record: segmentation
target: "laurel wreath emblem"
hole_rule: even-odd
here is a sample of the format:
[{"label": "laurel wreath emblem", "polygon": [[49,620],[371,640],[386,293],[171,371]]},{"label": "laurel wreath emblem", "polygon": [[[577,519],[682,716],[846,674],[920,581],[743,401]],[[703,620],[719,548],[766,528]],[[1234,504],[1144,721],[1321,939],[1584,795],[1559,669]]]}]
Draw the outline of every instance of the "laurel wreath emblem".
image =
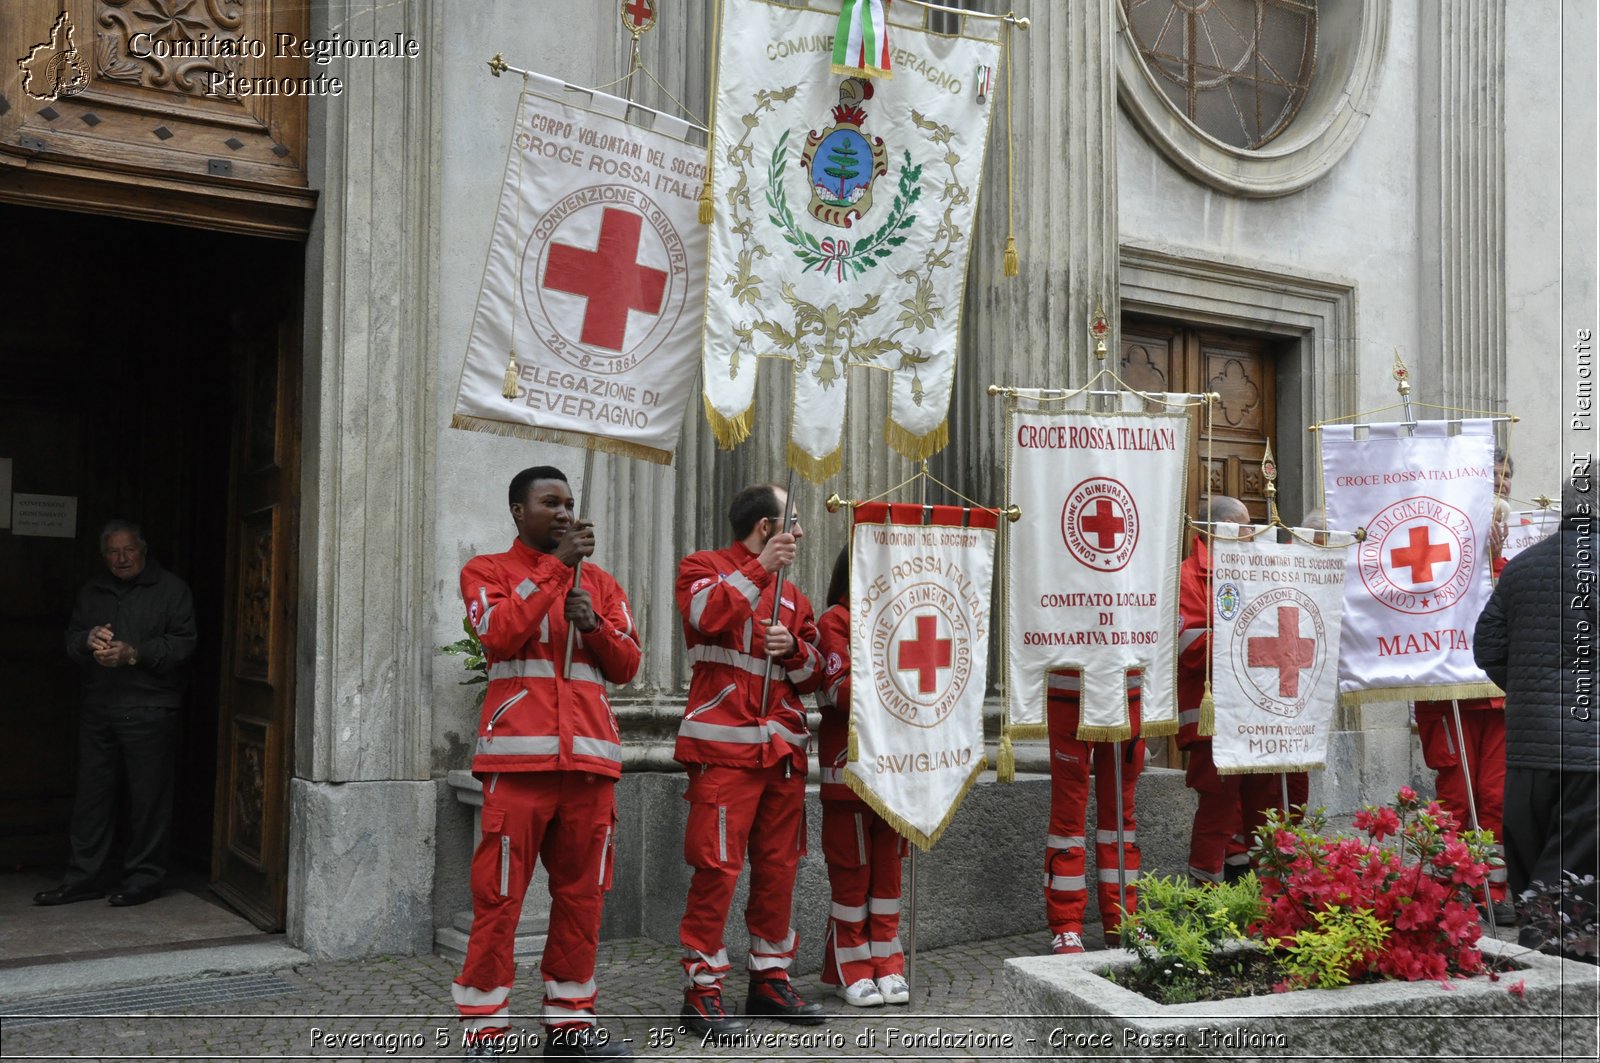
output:
[{"label": "laurel wreath emblem", "polygon": [[887,218],[881,226],[853,245],[844,240],[828,237],[821,240],[800,227],[788,201],[781,177],[787,161],[788,132],[784,131],[772,153],[769,164],[766,200],[772,211],[768,219],[781,230],[783,238],[807,269],[815,268],[824,273],[833,268],[837,279],[843,280],[845,267],[849,267],[853,278],[892,255],[894,248],[904,244],[906,237],[896,234],[913,226],[917,216],[910,211],[921,195],[921,164],[914,165],[909,151],[905,152],[897,191]]}]

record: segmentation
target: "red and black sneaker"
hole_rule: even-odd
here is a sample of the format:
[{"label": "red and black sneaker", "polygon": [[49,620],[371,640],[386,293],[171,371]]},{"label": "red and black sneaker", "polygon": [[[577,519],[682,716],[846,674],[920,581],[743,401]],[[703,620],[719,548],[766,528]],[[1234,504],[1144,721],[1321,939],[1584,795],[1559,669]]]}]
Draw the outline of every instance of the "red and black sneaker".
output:
[{"label": "red and black sneaker", "polygon": [[718,1039],[738,1037],[746,1032],[747,1024],[737,1017],[729,1016],[725,1010],[720,988],[704,988],[696,986],[686,990],[680,1018],[687,1029],[697,1034],[710,1035]]},{"label": "red and black sneaker", "polygon": [[821,1003],[806,1003],[799,995],[786,977],[751,980],[746,1002],[746,1014],[766,1016],[797,1025],[817,1025],[826,1022]]}]

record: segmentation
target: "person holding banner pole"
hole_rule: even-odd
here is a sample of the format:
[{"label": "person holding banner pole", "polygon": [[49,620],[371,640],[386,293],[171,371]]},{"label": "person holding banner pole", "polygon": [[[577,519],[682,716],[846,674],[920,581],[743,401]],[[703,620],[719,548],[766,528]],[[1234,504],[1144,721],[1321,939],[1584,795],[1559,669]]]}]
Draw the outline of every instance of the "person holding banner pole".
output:
[{"label": "person holding banner pole", "polygon": [[836,559],[828,590],[829,605],[817,622],[824,673],[817,700],[822,717],[818,746],[821,766],[822,838],[830,885],[831,907],[821,978],[848,1004],[858,1007],[908,1003],[910,995],[899,931],[902,889],[901,860],[910,853],[906,840],[845,783],[851,703],[851,620],[849,604],[849,546]]},{"label": "person holding banner pole", "polygon": [[[578,574],[579,562],[594,552],[593,527],[573,518],[573,499],[563,471],[538,465],[513,477],[507,494],[518,537],[507,552],[473,557],[462,570],[460,584],[469,619],[483,645],[489,678],[471,770],[483,784],[482,837],[470,864],[474,917],[463,969],[452,985],[452,998],[466,1026],[467,1058],[495,1055],[509,1032],[509,995],[515,977],[514,938],[536,859],[545,861],[552,902],[548,939],[541,963],[546,1056],[611,1057],[631,1054],[596,1025],[595,964],[604,894],[609,889],[616,834],[615,783],[621,772],[621,741],[605,684],[626,684],[636,675],[642,654],[625,593],[613,577],[591,562]],[[558,664],[569,626],[580,631],[568,668]]]},{"label": "person holding banner pole", "polygon": [[806,1025],[825,1022],[820,1005],[803,1001],[789,981],[788,970],[799,947],[791,916],[794,879],[806,845],[804,802],[810,735],[802,695],[817,690],[823,676],[810,602],[780,574],[793,561],[803,530],[784,489],[770,483],[748,486],[735,497],[728,513],[735,542],[723,549],[695,552],[680,563],[675,590],[692,671],[690,690],[674,753],[689,775],[684,857],[694,869],[680,930],[686,986],[680,1018],[693,1032],[727,1038],[744,1033],[745,1024],[727,1014],[720,987],[730,968],[722,933],[747,851],[752,872],[745,920],[750,935],[748,1013]]}]

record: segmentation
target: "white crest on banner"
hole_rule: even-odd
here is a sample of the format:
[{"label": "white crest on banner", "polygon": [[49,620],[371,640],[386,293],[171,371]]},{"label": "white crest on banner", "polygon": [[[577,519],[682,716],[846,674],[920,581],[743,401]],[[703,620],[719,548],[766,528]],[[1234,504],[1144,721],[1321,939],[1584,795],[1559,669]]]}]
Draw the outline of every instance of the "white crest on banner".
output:
[{"label": "white crest on banner", "polygon": [[1027,735],[1045,726],[1047,672],[1060,669],[1081,670],[1080,738],[1087,741],[1120,741],[1131,737],[1126,672],[1141,669],[1141,732],[1152,737],[1177,732],[1175,683],[1179,572],[1188,468],[1192,465],[1189,413],[1181,407],[1196,396],[1151,396],[1181,406],[1147,413],[1143,396],[1123,392],[1119,411],[1104,413],[1082,409],[1014,410],[1009,415],[1008,499],[1020,505],[1022,516],[1007,534],[1007,690],[1009,733]]},{"label": "white crest on banner", "polygon": [[714,118],[713,225],[710,239],[703,361],[704,408],[720,445],[731,449],[752,431],[758,358],[792,361],[794,390],[789,465],[817,482],[839,470],[849,367],[872,367],[891,373],[887,440],[907,457],[923,458],[944,447],[970,246],[992,108],[978,97],[973,71],[998,63],[998,24],[980,21],[960,35],[929,34],[917,21],[894,24],[894,78],[868,81],[829,72],[838,11],[799,9],[765,0],[725,0]]},{"label": "white crest on banner", "polygon": [[[704,300],[704,230],[696,218],[705,149],[687,142],[689,124],[660,114],[648,130],[625,120],[628,101],[597,92],[583,94],[580,105],[559,81],[529,74],[518,108],[452,426],[601,449],[670,464],[694,382],[700,310]],[[514,380],[506,381],[508,355],[515,350]],[[515,399],[502,394],[507,383],[515,386]]]},{"label": "white crest on banner", "polygon": [[1364,528],[1367,535],[1349,554],[1345,590],[1344,633],[1341,644],[1339,689],[1344,701],[1494,697],[1501,693],[1474,664],[1470,636],[1491,589],[1487,534],[1493,511],[1493,423],[1488,418],[1459,421],[1429,420],[1411,424],[1323,425],[1319,431],[1326,517],[1331,527]]},{"label": "white crest on banner", "polygon": [[[1300,540],[1279,544],[1273,528],[1255,529],[1253,538],[1237,539],[1253,529],[1219,523],[1211,540],[1213,621],[1211,683],[1214,702],[1213,757],[1219,773],[1291,772],[1323,767],[1335,704],[1346,563],[1345,552],[1308,545],[1319,532],[1297,528]],[[1341,547],[1354,540],[1347,532],[1328,532],[1328,546]]]},{"label": "white crest on banner", "polygon": [[982,710],[987,677],[988,631],[996,531],[993,513],[970,510],[971,526],[962,526],[963,509],[934,506],[934,524],[921,525],[922,506],[893,507],[911,513],[915,523],[894,523],[886,505],[858,506],[852,538],[851,571],[851,650],[853,667],[850,755],[845,782],[902,834],[925,850],[935,843],[986,762]]}]

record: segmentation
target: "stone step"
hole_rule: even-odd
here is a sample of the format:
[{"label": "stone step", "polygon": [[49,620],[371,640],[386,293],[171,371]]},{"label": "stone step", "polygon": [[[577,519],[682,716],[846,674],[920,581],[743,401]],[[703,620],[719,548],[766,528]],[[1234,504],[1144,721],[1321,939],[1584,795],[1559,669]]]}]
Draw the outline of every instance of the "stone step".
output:
[{"label": "stone step", "polygon": [[[455,926],[436,929],[434,953],[457,962],[465,961],[468,934]],[[516,964],[537,964],[542,956],[546,940],[546,934],[541,932],[534,934],[519,933],[515,938],[514,955]]]}]

